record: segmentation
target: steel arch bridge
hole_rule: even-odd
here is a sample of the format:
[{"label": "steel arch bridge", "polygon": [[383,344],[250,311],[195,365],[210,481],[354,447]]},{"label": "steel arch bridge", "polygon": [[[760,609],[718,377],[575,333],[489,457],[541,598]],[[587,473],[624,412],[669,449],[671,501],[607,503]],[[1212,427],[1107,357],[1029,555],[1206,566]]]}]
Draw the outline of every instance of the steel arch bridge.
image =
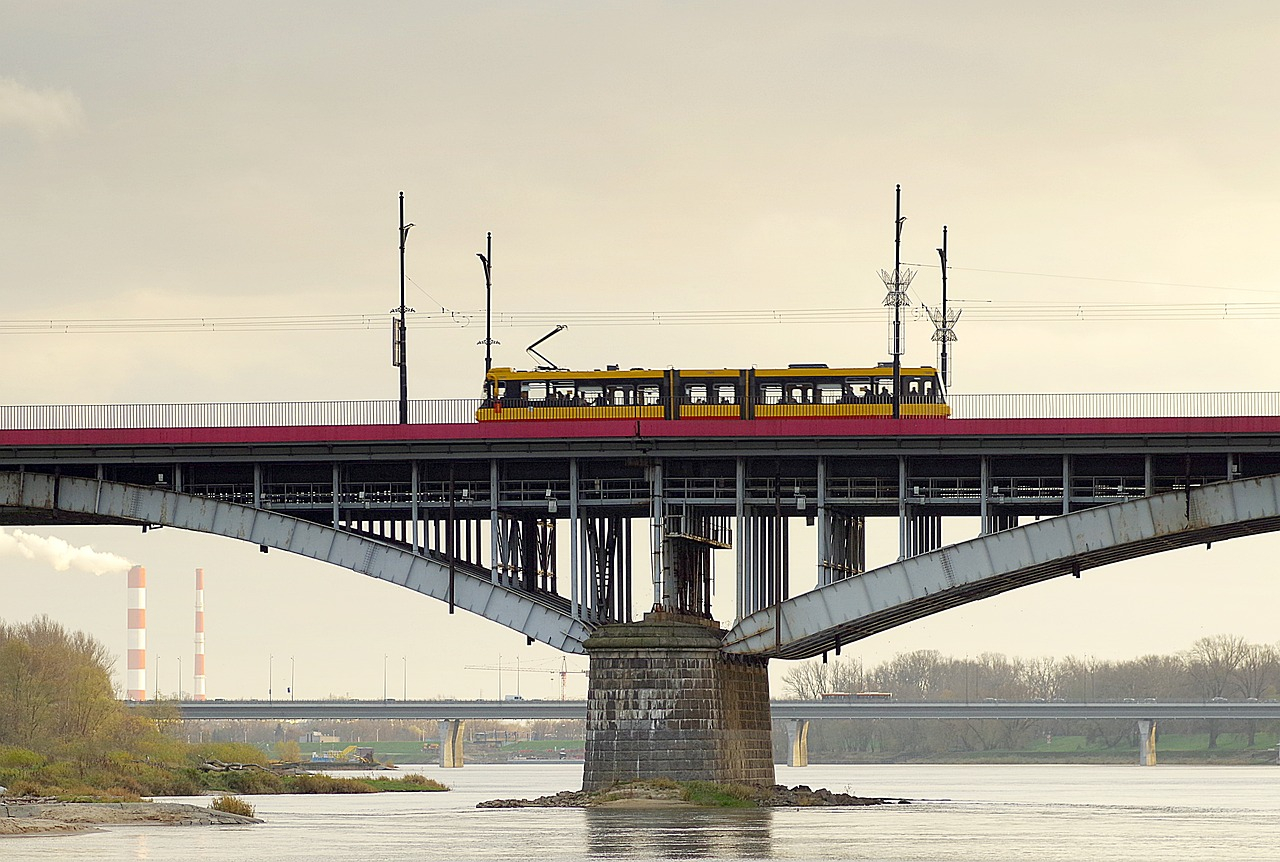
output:
[{"label": "steel arch bridge", "polygon": [[[728,652],[791,659],[807,658],[922,617],[1048,579],[1158,552],[1280,529],[1280,474],[1200,486],[1088,509],[997,532],[849,577],[749,614],[735,625],[724,640]],[[26,472],[0,473],[0,514],[4,523],[161,525],[233,538],[331,563],[450,603],[567,652],[580,653],[596,624],[574,617],[569,601],[554,593],[521,589],[492,581],[487,570],[452,562],[431,550],[416,554],[407,546],[271,511],[150,486]]]}]

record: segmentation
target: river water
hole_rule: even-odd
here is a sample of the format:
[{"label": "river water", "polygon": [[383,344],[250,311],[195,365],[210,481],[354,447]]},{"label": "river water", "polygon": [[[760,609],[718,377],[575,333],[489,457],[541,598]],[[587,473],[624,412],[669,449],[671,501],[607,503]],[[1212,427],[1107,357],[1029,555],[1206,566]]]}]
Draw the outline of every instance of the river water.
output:
[{"label": "river water", "polygon": [[916,804],[844,809],[685,810],[475,809],[476,802],[492,798],[529,797],[581,787],[581,764],[470,765],[457,770],[410,766],[455,788],[451,792],[320,796],[247,796],[267,823],[251,827],[113,827],[106,833],[0,840],[0,860],[84,860],[88,862],[127,860],[189,860],[239,862],[307,860],[421,860],[528,859],[544,862],[591,859],[815,859],[1010,862],[1014,860],[1064,860],[1090,862],[1280,860],[1280,767],[1110,766],[885,766],[819,765],[800,770],[778,766],[778,781],[858,794],[910,798]]}]

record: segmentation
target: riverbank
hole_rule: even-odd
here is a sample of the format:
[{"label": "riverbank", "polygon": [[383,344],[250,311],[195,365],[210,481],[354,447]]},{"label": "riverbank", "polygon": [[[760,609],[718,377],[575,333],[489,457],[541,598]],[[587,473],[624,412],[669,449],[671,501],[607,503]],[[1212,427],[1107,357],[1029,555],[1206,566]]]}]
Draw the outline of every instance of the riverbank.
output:
[{"label": "riverbank", "polygon": [[243,826],[264,822],[259,818],[240,815],[185,803],[149,802],[82,803],[76,802],[27,802],[8,800],[0,802],[0,836],[43,835],[98,831],[103,826],[142,825],[186,826]]}]

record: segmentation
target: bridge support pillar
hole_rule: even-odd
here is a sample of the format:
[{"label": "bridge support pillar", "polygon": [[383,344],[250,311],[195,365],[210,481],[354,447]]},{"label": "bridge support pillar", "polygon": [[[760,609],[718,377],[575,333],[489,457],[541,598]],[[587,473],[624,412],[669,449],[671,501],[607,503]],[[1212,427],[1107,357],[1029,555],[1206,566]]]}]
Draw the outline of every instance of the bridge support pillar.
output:
[{"label": "bridge support pillar", "polygon": [[774,783],[767,667],[767,658],[728,655],[720,649],[724,632],[714,622],[683,614],[654,611],[638,623],[603,625],[584,643],[590,659],[584,790],[599,790],[621,781],[656,778],[751,784]]},{"label": "bridge support pillar", "polygon": [[461,768],[464,764],[463,732],[466,720],[456,719],[438,721],[439,737],[439,767],[444,768]]},{"label": "bridge support pillar", "polygon": [[787,767],[807,767],[809,763],[809,756],[807,739],[809,728],[809,719],[790,719],[786,723],[789,744],[787,758]]},{"label": "bridge support pillar", "polygon": [[1139,745],[1138,766],[1155,766],[1157,761],[1156,756],[1156,722],[1152,720],[1138,720]]}]

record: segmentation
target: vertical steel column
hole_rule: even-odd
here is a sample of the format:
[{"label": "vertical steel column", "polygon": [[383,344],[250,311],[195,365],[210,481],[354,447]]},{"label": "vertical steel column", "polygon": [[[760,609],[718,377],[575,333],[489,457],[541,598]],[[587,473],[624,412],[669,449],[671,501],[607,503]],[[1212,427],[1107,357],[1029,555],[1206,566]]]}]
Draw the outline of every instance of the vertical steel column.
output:
[{"label": "vertical steel column", "polygon": [[411,464],[411,492],[410,515],[412,524],[411,531],[411,541],[414,554],[421,553],[420,540],[420,512],[419,508],[420,486],[420,466],[418,461],[414,460]]},{"label": "vertical steel column", "polygon": [[745,478],[746,466],[744,457],[737,457],[736,462],[735,495],[735,575],[736,617],[735,622],[744,618],[751,612],[746,609],[747,582],[746,584],[749,531],[746,527],[745,504]]},{"label": "vertical steel column", "polygon": [[1062,515],[1070,514],[1071,490],[1071,472],[1070,468],[1071,464],[1069,454],[1064,453],[1062,457],[1062,482],[1063,490]]},{"label": "vertical steel column", "polygon": [[579,472],[577,459],[569,459],[570,477],[570,525],[570,567],[572,616],[576,619],[583,619],[582,609],[583,591],[580,587],[580,578],[582,568],[580,564],[582,540],[579,527]]},{"label": "vertical steel column", "polygon": [[499,496],[500,492],[499,469],[497,459],[491,459],[490,466],[490,534],[491,556],[491,583],[497,584],[499,580],[499,565],[500,561],[499,546]]},{"label": "vertical steel column", "polygon": [[989,466],[988,457],[984,455],[980,459],[980,535],[986,535],[990,532],[989,525],[988,498],[989,494]]},{"label": "vertical steel column", "polygon": [[651,500],[651,558],[654,599],[653,606],[658,608],[663,606],[665,585],[663,551],[663,521],[664,507],[662,462],[656,458],[650,468]]},{"label": "vertical steel column", "polygon": [[339,526],[340,510],[339,504],[340,494],[340,468],[338,462],[332,463],[332,512],[333,526],[336,530]]},{"label": "vertical steel column", "polygon": [[[255,508],[262,509],[262,477],[261,464],[254,462],[253,469],[253,504]],[[338,527],[335,520],[334,528]],[[98,479],[102,478],[100,471]]]},{"label": "vertical steel column", "polygon": [[905,456],[899,454],[898,503],[899,531],[899,562],[909,556],[910,528],[908,517],[907,498],[907,468]]},{"label": "vertical steel column", "polygon": [[1153,463],[1152,455],[1146,454],[1144,461],[1144,490],[1146,496],[1152,496],[1155,492],[1154,486]]},{"label": "vertical steel column", "polygon": [[826,456],[817,456],[817,518],[816,522],[817,532],[818,558],[818,586],[825,586],[833,582],[830,557],[830,531],[828,522],[826,492]]},{"label": "vertical steel column", "polygon": [[[174,481],[173,482],[173,490],[178,493],[183,493],[183,466],[180,464],[175,464],[173,468]],[[1227,464],[1231,464],[1230,456]]]}]

